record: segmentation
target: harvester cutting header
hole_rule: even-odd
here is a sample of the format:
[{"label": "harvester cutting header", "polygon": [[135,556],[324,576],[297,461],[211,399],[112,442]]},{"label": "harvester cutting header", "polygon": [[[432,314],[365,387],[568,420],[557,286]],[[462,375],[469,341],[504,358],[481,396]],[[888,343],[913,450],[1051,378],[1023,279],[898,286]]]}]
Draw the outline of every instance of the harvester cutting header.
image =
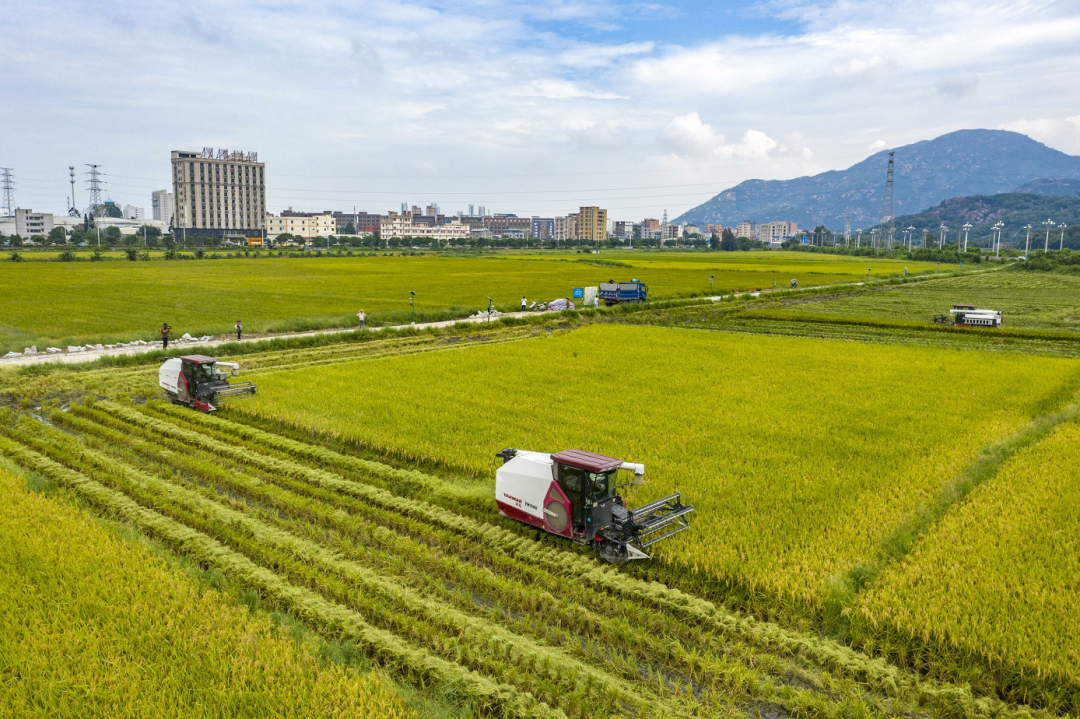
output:
[{"label": "harvester cutting header", "polygon": [[217,409],[215,403],[226,397],[255,394],[256,386],[250,382],[230,384],[229,377],[239,373],[238,363],[219,362],[214,358],[203,355],[190,355],[177,358],[167,359],[159,369],[159,384],[170,396],[173,402],[190,406],[202,412],[211,412]]},{"label": "harvester cutting header", "polygon": [[551,454],[507,448],[496,454],[504,463],[496,472],[496,498],[501,514],[534,527],[596,548],[605,560],[616,562],[648,558],[642,549],[689,528],[688,515],[694,507],[682,505],[681,494],[676,493],[634,509],[628,509],[617,491],[616,478],[620,470],[632,473],[632,478],[626,486],[644,484],[644,465],[574,449]]}]

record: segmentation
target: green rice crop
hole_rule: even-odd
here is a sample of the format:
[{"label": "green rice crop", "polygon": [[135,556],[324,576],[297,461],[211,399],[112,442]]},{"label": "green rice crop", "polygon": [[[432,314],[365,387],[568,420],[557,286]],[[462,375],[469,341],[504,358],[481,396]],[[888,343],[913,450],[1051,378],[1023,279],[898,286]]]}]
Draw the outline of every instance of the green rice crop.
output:
[{"label": "green rice crop", "polygon": [[550,452],[575,446],[647,464],[649,481],[628,498],[637,504],[678,489],[696,506],[697,529],[656,547],[657,556],[754,597],[753,606],[778,610],[821,606],[834,580],[875,557],[892,528],[910,519],[993,438],[1006,435],[1065,401],[1080,383],[1080,364],[1067,360],[782,338],[754,337],[667,329],[591,326],[567,334],[437,356],[422,355],[325,368],[315,388],[305,372],[268,373],[260,378],[260,395],[233,407],[235,411],[278,420],[379,451],[401,460],[445,467],[468,475],[493,477],[493,453],[504,445]]},{"label": "green rice crop", "polygon": [[[239,318],[249,333],[354,326],[358,309],[368,311],[369,321],[410,322],[409,290],[414,291],[418,319],[443,319],[485,308],[491,296],[501,309],[516,309],[521,296],[544,301],[571,295],[571,289],[613,279],[637,277],[649,284],[652,298],[708,294],[710,273],[717,291],[772,287],[773,276],[782,285],[796,275],[804,286],[862,279],[866,271],[864,258],[817,257],[798,253],[675,253],[623,260],[628,268],[598,267],[557,254],[548,259],[454,257],[274,258],[189,261],[76,263],[44,262],[0,263],[0,286],[6,290],[0,298],[0,354],[25,347],[157,339],[157,329],[166,321],[174,328],[174,335],[226,334]],[[875,276],[900,273],[904,264],[893,261],[872,262]]]},{"label": "green rice crop", "polygon": [[1080,423],[1067,420],[1041,441],[1025,447],[1009,460],[995,477],[976,488],[967,500],[924,537],[911,554],[884,572],[877,583],[859,597],[852,614],[861,638],[879,648],[886,641],[895,655],[903,648],[907,657],[925,657],[924,646],[936,657],[974,657],[990,669],[1017,700],[1026,701],[1034,694],[1033,685],[1050,686],[1051,707],[1059,711],[1075,711],[1080,702],[1080,584],[1080,454]]},{"label": "green rice crop", "polygon": [[244,717],[291,716],[376,716],[399,719],[418,716],[395,695],[392,686],[375,674],[360,675],[350,669],[318,661],[306,647],[283,636],[267,619],[256,617],[216,591],[200,589],[193,579],[170,567],[143,544],[128,541],[55,498],[26,490],[22,478],[0,468],[0,600],[0,716],[158,717],[193,715]]},{"label": "green rice crop", "polygon": [[1003,329],[1080,330],[1080,276],[1000,270],[900,285],[887,285],[865,290],[854,289],[838,294],[822,294],[809,297],[793,297],[764,305],[793,312],[930,323],[936,314],[948,314],[953,304],[973,304],[981,308],[1000,310],[1003,314]]}]

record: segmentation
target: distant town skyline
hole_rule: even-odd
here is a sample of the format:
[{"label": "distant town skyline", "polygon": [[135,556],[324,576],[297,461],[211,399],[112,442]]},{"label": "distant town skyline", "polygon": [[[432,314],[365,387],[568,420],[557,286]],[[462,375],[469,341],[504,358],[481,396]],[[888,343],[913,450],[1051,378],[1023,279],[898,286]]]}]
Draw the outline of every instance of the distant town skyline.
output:
[{"label": "distant town skyline", "polygon": [[85,207],[84,162],[103,165],[106,195],[122,206],[151,207],[151,192],[172,188],[169,152],[211,146],[256,151],[267,164],[266,209],[389,211],[403,203],[438,203],[448,216],[482,203],[488,211],[552,217],[588,204],[606,207],[612,220],[676,215],[746,178],[781,179],[847,167],[874,152],[965,128],[1013,129],[1070,154],[1080,154],[1080,102],[1070,89],[1080,84],[1080,6],[1070,2],[1030,0],[990,6],[969,0],[883,4],[867,0],[643,3],[608,0],[518,3],[514,1],[307,3],[293,5],[106,2],[92,15],[70,0],[11,0],[4,14],[10,25],[34,30],[10,34],[0,46],[0,166],[14,168],[17,206],[63,215],[69,199],[68,165],[76,166],[76,203]]}]

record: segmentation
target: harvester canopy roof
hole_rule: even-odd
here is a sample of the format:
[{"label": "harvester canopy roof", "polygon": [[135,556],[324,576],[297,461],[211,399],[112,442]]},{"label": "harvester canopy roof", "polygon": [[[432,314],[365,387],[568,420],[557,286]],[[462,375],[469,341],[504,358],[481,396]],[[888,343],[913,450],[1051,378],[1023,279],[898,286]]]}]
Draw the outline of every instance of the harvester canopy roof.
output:
[{"label": "harvester canopy roof", "polygon": [[558,463],[592,472],[601,472],[617,468],[622,465],[622,460],[576,449],[569,449],[550,456],[552,460]]},{"label": "harvester canopy roof", "polygon": [[196,364],[216,363],[216,358],[203,355],[190,355],[186,356],[182,356],[180,360]]}]

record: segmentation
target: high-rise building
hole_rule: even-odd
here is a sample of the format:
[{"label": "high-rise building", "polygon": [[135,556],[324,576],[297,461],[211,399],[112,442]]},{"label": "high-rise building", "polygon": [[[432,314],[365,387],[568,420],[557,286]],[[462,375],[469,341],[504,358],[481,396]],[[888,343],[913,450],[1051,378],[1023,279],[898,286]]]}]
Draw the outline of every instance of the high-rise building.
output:
[{"label": "high-rise building", "polygon": [[171,226],[175,213],[175,195],[165,189],[152,192],[152,219],[162,221],[167,227]]},{"label": "high-rise building", "polygon": [[190,151],[173,151],[171,155],[175,203],[174,234],[188,234],[217,237],[260,236],[265,228],[266,205],[265,200],[265,163],[258,162],[256,153],[220,150],[215,154],[212,148],[204,148],[202,152]]},{"label": "high-rise building", "polygon": [[123,207],[123,216],[127,219],[142,220],[146,219],[145,214],[145,209],[141,207],[138,207],[128,204]]},{"label": "high-rise building", "polygon": [[601,242],[607,240],[607,211],[596,206],[583,206],[579,208],[577,235],[578,239],[591,242]]}]

